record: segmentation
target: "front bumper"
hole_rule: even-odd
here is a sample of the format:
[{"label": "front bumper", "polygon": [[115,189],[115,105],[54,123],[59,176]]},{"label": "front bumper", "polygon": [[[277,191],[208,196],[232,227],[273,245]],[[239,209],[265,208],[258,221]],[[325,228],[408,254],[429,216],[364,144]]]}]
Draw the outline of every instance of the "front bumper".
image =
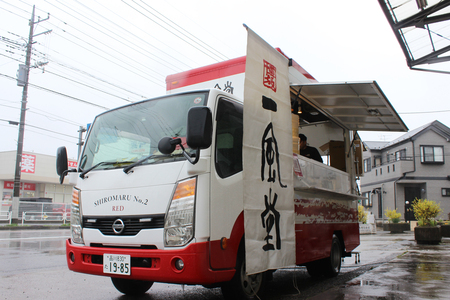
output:
[{"label": "front bumper", "polygon": [[[169,250],[151,249],[112,248],[80,246],[74,245],[69,238],[66,242],[66,257],[68,266],[70,270],[77,272],[103,276],[113,276],[131,279],[170,283],[210,285],[231,280],[235,272],[235,269],[221,270],[211,270],[209,262],[209,246],[208,242],[190,244],[186,248]],[[103,253],[130,255],[132,260],[131,265],[131,276],[112,275],[103,272]],[[181,271],[175,268],[175,260],[182,259],[184,263],[184,267]]]}]

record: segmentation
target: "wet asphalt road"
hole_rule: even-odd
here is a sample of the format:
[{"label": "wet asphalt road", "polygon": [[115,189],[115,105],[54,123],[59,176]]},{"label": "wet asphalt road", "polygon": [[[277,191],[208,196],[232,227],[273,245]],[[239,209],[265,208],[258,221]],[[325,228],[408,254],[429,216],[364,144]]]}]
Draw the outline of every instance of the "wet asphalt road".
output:
[{"label": "wet asphalt road", "polygon": [[[303,267],[280,270],[274,273],[274,280],[267,284],[266,299],[441,299],[450,299],[450,239],[443,239],[442,245],[432,246],[417,246],[412,233],[392,235],[386,232],[380,232],[375,235],[361,235],[361,244],[357,250],[361,252],[361,262],[355,265],[355,257],[345,259],[340,275],[336,278],[315,280],[311,279]],[[76,273],[69,271],[66,266],[65,255],[65,240],[69,234],[69,230],[50,230],[0,230],[0,299],[59,299],[63,298],[72,299],[114,300],[137,299],[155,300],[164,299],[223,299],[219,289],[207,289],[200,286],[185,286],[156,283],[145,296],[138,298],[131,298],[123,295],[114,288],[109,278]]]}]

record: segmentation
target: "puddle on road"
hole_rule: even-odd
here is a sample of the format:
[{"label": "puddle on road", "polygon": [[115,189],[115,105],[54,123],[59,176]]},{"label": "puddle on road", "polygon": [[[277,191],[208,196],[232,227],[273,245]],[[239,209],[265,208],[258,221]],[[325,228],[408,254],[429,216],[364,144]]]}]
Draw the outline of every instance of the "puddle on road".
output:
[{"label": "puddle on road", "polygon": [[400,256],[396,259],[383,265],[352,280],[338,290],[333,299],[410,299],[447,299],[450,294],[450,262],[448,251],[441,251],[445,248],[437,246],[438,247],[416,248]]},{"label": "puddle on road", "polygon": [[1,245],[2,248],[9,248],[13,250],[22,251],[33,251],[38,252],[55,255],[65,254],[65,241],[61,240],[42,240],[44,241],[36,240],[14,240],[8,242]]},{"label": "puddle on road", "polygon": [[441,280],[445,280],[446,278],[444,274],[443,276],[443,267],[447,268],[450,266],[446,265],[441,265],[434,263],[419,263],[416,267],[416,277],[417,281],[426,282],[424,281]]}]

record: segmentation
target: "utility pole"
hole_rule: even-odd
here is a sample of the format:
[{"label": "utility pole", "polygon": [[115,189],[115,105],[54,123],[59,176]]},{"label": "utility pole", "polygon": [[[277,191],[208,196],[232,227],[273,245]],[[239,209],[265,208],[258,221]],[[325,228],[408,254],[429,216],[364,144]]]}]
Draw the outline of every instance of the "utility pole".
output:
[{"label": "utility pole", "polygon": [[77,144],[78,146],[78,152],[77,159],[78,161],[81,153],[82,147],[84,143],[82,139],[83,133],[87,131],[87,129],[82,126],[80,126],[78,131],[79,133],[79,139]]},{"label": "utility pole", "polygon": [[[36,22],[34,21],[35,17],[35,6],[33,6],[32,16],[29,22],[30,27],[28,40],[26,52],[25,67],[25,76],[23,84],[23,89],[21,105],[21,111],[19,127],[18,140],[16,158],[15,175],[14,179],[13,198],[14,196],[13,204],[13,209],[18,210],[18,199],[20,196],[21,164],[22,160],[23,146],[24,135],[25,119],[27,100],[28,90],[28,85],[30,65],[32,52],[33,41],[34,33],[34,25],[49,19],[49,16],[45,19],[40,20],[40,19]],[[44,34],[41,33],[37,35]]]}]

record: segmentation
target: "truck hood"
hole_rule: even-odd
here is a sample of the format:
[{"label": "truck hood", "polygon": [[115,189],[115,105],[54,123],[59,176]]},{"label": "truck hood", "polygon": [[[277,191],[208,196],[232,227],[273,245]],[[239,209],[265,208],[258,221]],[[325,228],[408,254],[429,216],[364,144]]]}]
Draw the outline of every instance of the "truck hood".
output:
[{"label": "truck hood", "polygon": [[81,190],[80,197],[82,213],[85,216],[122,216],[137,215],[160,214],[165,213],[169,202],[172,196],[175,185],[179,178],[180,173],[186,161],[164,164],[145,165],[136,167],[129,174],[125,174],[122,169],[90,171],[84,180],[79,180],[76,188]]}]

